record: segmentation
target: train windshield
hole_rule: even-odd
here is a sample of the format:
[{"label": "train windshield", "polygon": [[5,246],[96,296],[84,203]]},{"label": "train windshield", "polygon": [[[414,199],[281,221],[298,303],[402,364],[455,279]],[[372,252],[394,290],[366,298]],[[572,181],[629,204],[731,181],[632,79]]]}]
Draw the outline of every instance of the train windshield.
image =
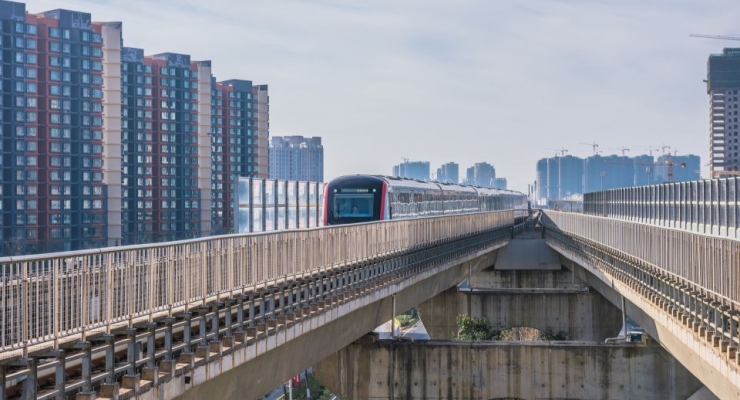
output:
[{"label": "train windshield", "polygon": [[376,178],[364,177],[356,177],[339,178],[329,183],[328,187],[327,210],[327,222],[329,225],[358,223],[379,220],[380,216],[381,195],[382,189],[382,181]]},{"label": "train windshield", "polygon": [[371,218],[375,217],[374,212],[374,203],[375,193],[366,193],[367,189],[341,189],[340,193],[335,194],[333,200],[333,208],[334,212],[337,217],[352,218]]}]

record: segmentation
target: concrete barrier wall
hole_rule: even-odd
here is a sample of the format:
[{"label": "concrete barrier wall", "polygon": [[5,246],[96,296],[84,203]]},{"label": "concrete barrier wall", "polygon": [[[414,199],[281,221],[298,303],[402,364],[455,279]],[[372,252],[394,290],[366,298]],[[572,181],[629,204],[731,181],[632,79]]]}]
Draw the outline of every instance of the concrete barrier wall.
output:
[{"label": "concrete barrier wall", "polygon": [[479,318],[484,317],[489,319],[493,328],[500,330],[513,327],[533,327],[542,330],[549,329],[566,332],[571,340],[600,342],[619,333],[622,322],[621,311],[596,291],[581,292],[585,286],[580,279],[574,279],[569,271],[491,271],[490,269],[473,275],[470,281],[475,291],[458,292],[457,288],[447,291],[419,305],[418,309],[424,324],[432,339],[439,340],[451,339],[457,332],[456,317],[463,313]]},{"label": "concrete barrier wall", "polygon": [[470,287],[478,289],[511,289],[534,288],[563,288],[561,289],[571,288],[575,285],[581,286],[581,281],[578,279],[573,279],[569,270],[562,268],[556,271],[544,270],[504,270],[488,269],[475,274],[470,279]]},{"label": "concrete barrier wall", "polygon": [[385,342],[364,343],[356,342],[319,363],[314,369],[318,379],[343,400],[362,399],[489,399],[507,398],[528,399],[685,399],[701,387],[701,383],[664,350],[660,346],[604,345],[579,342],[554,344],[526,342],[437,342],[415,343]]}]

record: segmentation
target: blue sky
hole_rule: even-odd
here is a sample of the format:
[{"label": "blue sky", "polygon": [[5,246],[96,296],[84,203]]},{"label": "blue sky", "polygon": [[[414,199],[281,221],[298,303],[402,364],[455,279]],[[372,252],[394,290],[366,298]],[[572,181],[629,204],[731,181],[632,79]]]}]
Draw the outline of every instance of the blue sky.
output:
[{"label": "blue sky", "polygon": [[220,79],[243,78],[270,85],[271,135],[316,135],[324,137],[326,178],[352,173],[388,173],[404,158],[430,161],[433,169],[450,160],[461,164],[461,170],[481,160],[494,164],[498,175],[509,178],[509,187],[524,191],[535,178],[535,160],[555,153],[547,149],[565,148],[575,155],[586,156],[592,153],[590,146],[578,144],[595,141],[603,148],[630,148],[628,155],[638,155],[638,146],[670,145],[680,153],[693,153],[708,161],[708,101],[704,84],[707,56],[739,42],[689,38],[689,33],[728,34],[739,32],[740,3],[735,0],[619,1],[517,1],[427,0],[319,1],[133,0],[121,1],[65,0],[27,1],[27,9],[35,13],[59,7],[92,13],[95,21],[123,21],[125,45],[144,48],[148,55],[168,51],[190,54],[194,60],[213,60],[213,73]]}]

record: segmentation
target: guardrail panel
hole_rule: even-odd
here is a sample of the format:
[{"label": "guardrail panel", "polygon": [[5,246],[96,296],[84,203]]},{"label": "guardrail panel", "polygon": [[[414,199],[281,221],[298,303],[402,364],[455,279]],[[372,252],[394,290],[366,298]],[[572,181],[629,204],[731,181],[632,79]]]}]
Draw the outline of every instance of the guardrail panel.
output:
[{"label": "guardrail panel", "polygon": [[549,210],[544,212],[543,221],[547,229],[556,229],[570,235],[584,238],[638,258],[683,281],[687,284],[714,296],[719,301],[723,301],[735,308],[740,308],[740,281],[740,265],[739,261],[740,242],[732,239],[700,234],[683,230],[590,215],[558,212]]},{"label": "guardrail panel", "polygon": [[0,317],[3,327],[0,331],[0,360],[18,356],[27,356],[29,346],[35,344],[34,349],[53,348],[61,341],[84,339],[87,332],[105,332],[165,313],[202,305],[214,297],[220,299],[259,284],[294,275],[413,249],[439,241],[513,226],[514,210],[317,228],[305,230],[229,235],[175,242],[99,249],[62,253],[0,258],[0,301]]}]

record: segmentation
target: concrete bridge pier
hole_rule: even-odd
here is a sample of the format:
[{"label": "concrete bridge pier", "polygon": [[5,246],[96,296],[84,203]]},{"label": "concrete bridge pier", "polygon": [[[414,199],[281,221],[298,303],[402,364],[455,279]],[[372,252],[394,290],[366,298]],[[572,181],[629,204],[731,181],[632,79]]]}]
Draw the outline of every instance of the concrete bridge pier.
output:
[{"label": "concrete bridge pier", "polygon": [[470,280],[471,287],[463,289],[456,287],[448,290],[419,305],[418,312],[432,340],[451,340],[457,332],[456,317],[461,314],[467,314],[473,317],[489,319],[492,328],[499,330],[515,327],[529,327],[566,333],[569,340],[602,342],[607,338],[617,336],[622,326],[622,311],[597,292],[590,289],[581,279],[577,278],[567,269],[538,271],[528,270],[498,270],[490,268],[473,275]]}]

